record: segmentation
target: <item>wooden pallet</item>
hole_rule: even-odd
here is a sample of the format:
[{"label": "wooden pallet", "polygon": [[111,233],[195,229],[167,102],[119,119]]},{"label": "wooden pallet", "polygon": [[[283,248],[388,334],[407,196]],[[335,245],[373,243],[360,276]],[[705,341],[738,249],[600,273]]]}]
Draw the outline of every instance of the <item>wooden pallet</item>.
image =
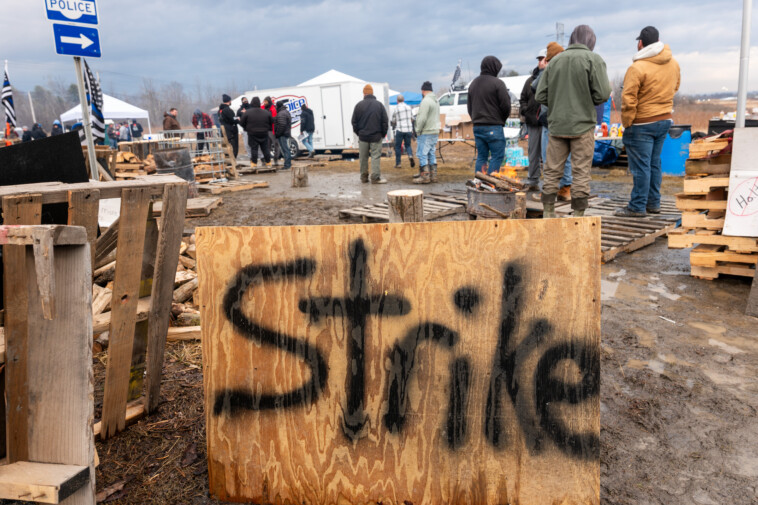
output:
[{"label": "wooden pallet", "polygon": [[198,184],[197,187],[198,191],[202,193],[209,193],[215,195],[230,192],[244,191],[252,189],[265,188],[269,188],[269,183],[265,181],[231,181],[225,182],[203,184]]},{"label": "wooden pallet", "polygon": [[755,275],[756,269],[754,265],[747,265],[743,263],[724,263],[720,262],[714,267],[704,267],[695,265],[691,265],[691,276],[707,280],[715,280],[721,275],[728,275],[753,278]]},{"label": "wooden pallet", "polygon": [[[187,200],[187,204],[185,216],[187,218],[206,217],[210,215],[211,211],[219,206],[223,203],[223,199],[220,197],[201,197]],[[155,202],[153,205],[153,213],[156,217],[160,217],[162,210],[162,202]]]},{"label": "wooden pallet", "polygon": [[[389,208],[386,202],[376,204],[366,205],[354,208],[340,210],[339,215],[341,219],[356,218],[360,218],[365,222],[389,222]],[[427,221],[465,212],[465,207],[457,203],[452,203],[435,200],[424,197],[424,219]]]},{"label": "wooden pallet", "polygon": [[255,175],[263,173],[268,173],[277,172],[279,167],[273,165],[269,166],[240,168],[242,166],[238,164],[237,172],[241,175]]},{"label": "wooden pallet", "polygon": [[698,244],[723,246],[730,251],[741,253],[751,253],[758,252],[758,239],[754,238],[746,237],[727,236],[719,234],[714,230],[693,230],[684,228],[680,228],[669,233],[668,238],[668,247],[674,249],[681,249],[690,248]]}]

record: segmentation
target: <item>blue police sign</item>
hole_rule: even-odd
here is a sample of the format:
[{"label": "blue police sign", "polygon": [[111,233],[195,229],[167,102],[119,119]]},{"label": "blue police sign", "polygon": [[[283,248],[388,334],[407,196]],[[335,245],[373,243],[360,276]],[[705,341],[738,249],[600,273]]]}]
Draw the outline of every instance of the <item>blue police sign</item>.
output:
[{"label": "blue police sign", "polygon": [[45,0],[48,20],[87,24],[98,25],[98,14],[95,0]]},{"label": "blue police sign", "polygon": [[62,55],[66,55],[88,57],[101,57],[100,43],[98,30],[93,28],[70,25],[53,24],[55,44],[57,53]]}]

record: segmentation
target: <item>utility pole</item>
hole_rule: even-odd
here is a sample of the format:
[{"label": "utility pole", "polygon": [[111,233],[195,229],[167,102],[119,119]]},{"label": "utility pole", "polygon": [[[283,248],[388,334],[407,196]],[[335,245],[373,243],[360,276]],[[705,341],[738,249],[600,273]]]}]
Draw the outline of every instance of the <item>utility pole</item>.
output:
[{"label": "utility pole", "polygon": [[745,128],[745,123],[746,110],[750,49],[751,28],[752,16],[752,0],[743,0],[743,16],[741,46],[738,88],[738,92],[736,126],[738,128]]},{"label": "utility pole", "polygon": [[564,24],[557,21],[556,26],[556,42],[562,46],[565,47],[564,40]]}]

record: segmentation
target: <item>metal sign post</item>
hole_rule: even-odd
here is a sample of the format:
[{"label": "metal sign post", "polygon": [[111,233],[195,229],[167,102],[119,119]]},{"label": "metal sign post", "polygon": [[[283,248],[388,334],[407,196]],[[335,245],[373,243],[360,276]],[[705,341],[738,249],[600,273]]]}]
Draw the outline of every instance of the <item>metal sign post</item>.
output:
[{"label": "metal sign post", "polygon": [[89,113],[84,86],[83,69],[80,57],[74,57],[75,69],[76,69],[79,98],[82,110],[82,122],[85,132],[91,176],[95,180],[99,180],[99,174]]},{"label": "metal sign post", "polygon": [[[97,26],[99,22],[96,0],[80,0],[76,2],[70,2],[59,0],[45,0],[47,18],[52,21],[61,21],[68,24],[53,23],[53,30],[56,49],[57,54],[74,56],[74,60],[77,79],[78,94],[82,111],[82,122],[85,133],[91,177],[95,180],[99,180],[99,173],[93,137],[88,104],[85,89],[81,57],[101,57],[99,33]],[[83,24],[91,26],[79,26]]]},{"label": "metal sign post", "polygon": [[744,0],[743,5],[743,17],[741,46],[738,91],[736,126],[738,128],[744,128],[746,115],[748,78],[750,51],[750,38],[752,18],[752,0]]}]

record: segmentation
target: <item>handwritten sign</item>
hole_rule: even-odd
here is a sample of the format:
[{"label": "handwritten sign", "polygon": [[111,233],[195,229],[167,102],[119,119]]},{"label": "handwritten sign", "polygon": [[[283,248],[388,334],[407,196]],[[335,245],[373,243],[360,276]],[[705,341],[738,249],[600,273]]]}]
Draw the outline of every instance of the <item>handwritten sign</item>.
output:
[{"label": "handwritten sign", "polygon": [[200,279],[210,491],[222,500],[264,503],[380,503],[390,504],[497,503],[545,504],[562,503],[599,503],[600,222],[596,218],[534,221],[494,221],[310,227],[199,228],[196,235]]},{"label": "handwritten sign", "polygon": [[758,157],[758,128],[737,128],[734,133],[732,162],[731,166],[727,210],[723,232],[724,235],[749,237],[758,237],[758,166],[755,161]]}]

